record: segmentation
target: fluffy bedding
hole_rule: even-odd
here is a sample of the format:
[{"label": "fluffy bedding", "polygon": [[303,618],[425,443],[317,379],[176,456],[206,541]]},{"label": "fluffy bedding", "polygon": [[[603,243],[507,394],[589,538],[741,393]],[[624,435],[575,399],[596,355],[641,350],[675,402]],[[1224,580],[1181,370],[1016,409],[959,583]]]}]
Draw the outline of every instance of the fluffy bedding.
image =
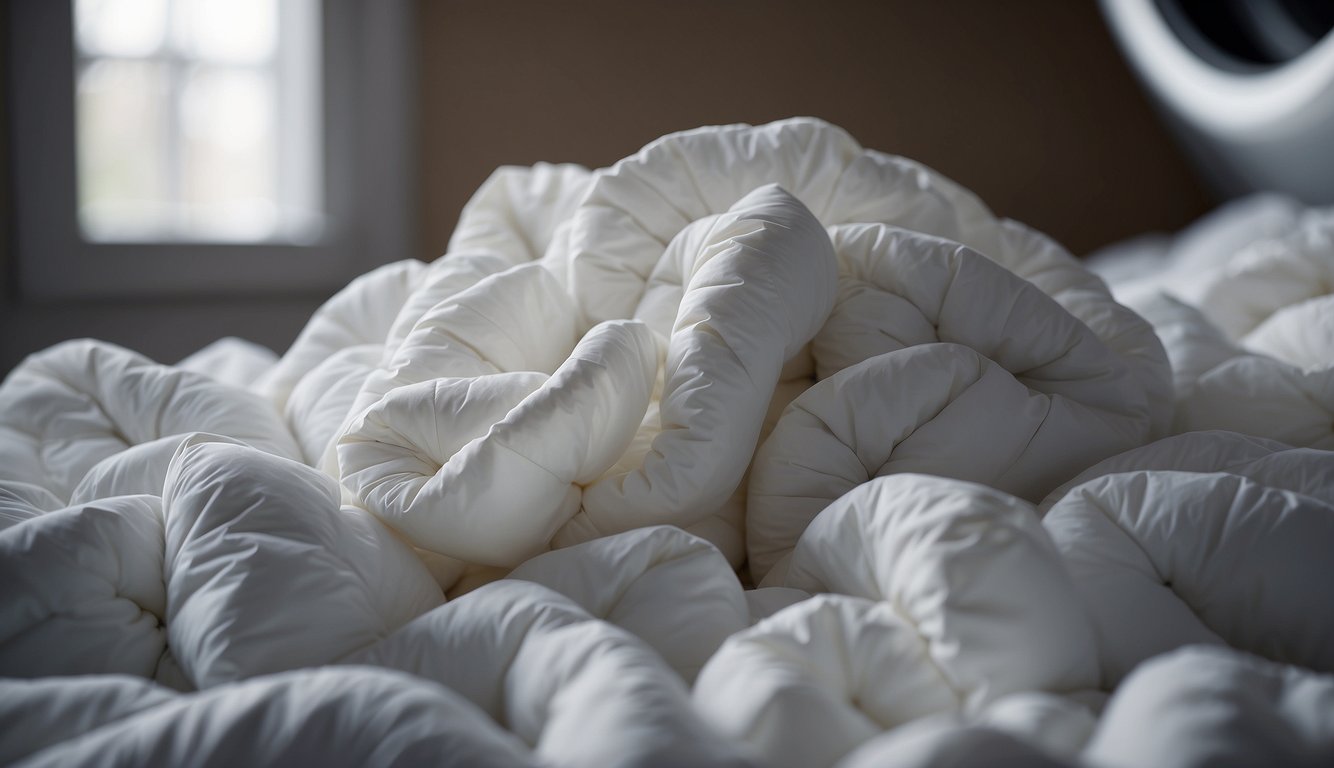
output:
[{"label": "fluffy bedding", "polygon": [[0,762],[30,765],[232,764],[661,766],[1083,766],[1326,765],[1334,760],[1334,288],[1334,216],[1270,196],[1232,205],[1176,237],[1125,243],[1084,264],[1036,230],[995,216],[973,194],[921,164],[865,148],[829,123],[803,117],[760,126],[709,127],[666,136],[607,169],[545,164],[499,169],[466,206],[444,257],[385,265],[355,280],[319,309],[284,356],[227,338],[170,367],[101,341],[71,341],[28,357],[0,388]]}]

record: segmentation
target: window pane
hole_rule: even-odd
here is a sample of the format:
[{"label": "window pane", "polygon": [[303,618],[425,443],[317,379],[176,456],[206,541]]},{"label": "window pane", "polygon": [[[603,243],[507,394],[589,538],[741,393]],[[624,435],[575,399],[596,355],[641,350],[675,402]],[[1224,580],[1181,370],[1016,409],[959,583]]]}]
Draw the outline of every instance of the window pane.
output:
[{"label": "window pane", "polygon": [[166,163],[165,109],[167,92],[165,66],[151,62],[103,60],[88,65],[80,74],[77,91],[80,220],[85,231],[95,239],[133,239],[166,231],[171,221],[169,179]]},{"label": "window pane", "polygon": [[166,27],[168,0],[77,0],[75,7],[76,37],[79,49],[86,53],[123,56],[147,56],[159,50],[163,43]]},{"label": "window pane", "polygon": [[278,38],[278,0],[175,0],[173,24],[174,42],[180,52],[190,58],[241,63],[260,63],[274,56]]},{"label": "window pane", "polygon": [[319,240],[324,228],[320,79],[321,38],[319,0],[74,0],[81,75],[77,87],[80,217],[86,236],[94,240],[284,242],[309,243]]},{"label": "window pane", "polygon": [[181,102],[182,148],[181,189],[185,227],[199,236],[226,239],[267,239],[275,234],[278,213],[276,136],[274,122],[275,97],[272,79],[246,69],[199,66],[189,76],[183,89]]}]

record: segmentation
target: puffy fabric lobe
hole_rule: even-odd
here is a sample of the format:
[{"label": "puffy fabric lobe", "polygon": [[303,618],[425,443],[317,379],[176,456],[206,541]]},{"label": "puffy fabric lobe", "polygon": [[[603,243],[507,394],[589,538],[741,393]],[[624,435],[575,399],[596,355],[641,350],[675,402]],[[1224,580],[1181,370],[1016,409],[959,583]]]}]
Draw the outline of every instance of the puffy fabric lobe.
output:
[{"label": "puffy fabric lobe", "polygon": [[1172,369],[1175,396],[1178,401],[1186,399],[1200,378],[1209,371],[1238,356],[1242,352],[1197,309],[1166,294],[1159,294],[1146,299],[1138,305],[1139,311],[1152,325],[1162,341]]},{"label": "puffy fabric lobe", "polygon": [[544,259],[564,278],[589,321],[622,316],[632,310],[665,246],[690,222],[725,210],[758,186],[778,183],[802,201],[824,225],[863,221],[892,224],[960,240],[987,253],[996,248],[1000,239],[995,218],[974,194],[917,162],[861,148],[844,130],[815,118],[795,118],[753,127],[748,125],[713,126],[670,134],[647,145],[640,152],[594,174],[590,189],[572,216],[568,238],[555,238]]},{"label": "puffy fabric lobe", "polygon": [[540,162],[528,167],[502,165],[481,185],[461,211],[459,221],[449,241],[446,260],[459,253],[482,252],[494,255],[513,265],[535,260],[545,253],[558,226],[568,219],[587,190],[592,174],[587,168],[574,164],[555,164]]},{"label": "puffy fabric lobe", "polygon": [[177,363],[177,368],[203,374],[222,383],[241,388],[247,388],[263,375],[277,362],[278,356],[268,348],[237,337],[224,337],[191,354]]},{"label": "puffy fabric lobe", "polygon": [[1177,290],[1183,300],[1199,308],[1234,341],[1240,339],[1281,308],[1315,297],[1334,293],[1334,212],[1308,212],[1294,231],[1275,239],[1256,242],[1238,252],[1219,268],[1190,283],[1185,283]]},{"label": "puffy fabric lobe", "polygon": [[685,685],[658,655],[622,629],[594,618],[567,598],[537,584],[504,579],[485,586],[420,617],[376,645],[348,658],[345,662],[400,669],[440,683],[464,696],[534,749],[542,765],[573,766],[748,765],[741,752],[708,728],[693,712]]},{"label": "puffy fabric lobe", "polygon": [[[1088,464],[1142,443],[1166,428],[1171,401],[1165,355],[1149,327],[1109,299],[1100,283],[1053,255],[1037,234],[1009,224],[997,230],[1005,242],[1033,244],[1027,261],[1017,244],[1003,249],[1017,269],[1042,282],[1032,284],[963,245],[874,223],[831,228],[840,262],[840,294],[833,313],[813,343],[819,374],[826,379],[799,396],[757,454],[751,471],[746,534],[752,571],[760,579],[789,551],[804,528],[825,505],[868,478],[893,472],[916,471],[981,482],[1034,501]],[[1043,289],[1081,312],[1082,319],[1071,315]],[[937,342],[960,344],[969,349],[925,348]],[[962,440],[959,435],[986,433],[988,440]]]},{"label": "puffy fabric lobe", "polygon": [[1227,644],[1277,660],[1327,672],[1334,668],[1334,620],[1328,609],[1328,596],[1334,587],[1334,569],[1325,555],[1334,545],[1334,505],[1308,496],[1274,489],[1236,475],[1169,472],[1137,472],[1103,477],[1075,488],[1053,506],[1044,520],[1095,623],[1105,681],[1115,684],[1146,659],[1192,643]]},{"label": "puffy fabric lobe", "polygon": [[[947,342],[969,345],[1013,371],[1035,389],[1106,407],[1115,396],[1128,403],[1120,406],[1147,425],[1150,420],[1147,388],[1135,378],[1131,365],[1087,325],[1037,285],[967,246],[945,239],[880,224],[854,224],[830,228],[840,267],[839,293],[834,310],[813,344],[820,379],[874,356],[924,343]],[[1046,280],[1051,293],[1062,296],[1074,279],[1052,269],[1062,280]],[[1099,365],[1110,369],[1098,377],[1094,371]],[[1035,278],[1049,274],[1034,268]]]},{"label": "puffy fabric lobe", "polygon": [[1086,690],[1063,695],[1029,691],[1011,694],[994,701],[976,717],[976,723],[1004,732],[1040,749],[1049,756],[1064,760],[1075,761],[1090,739],[1096,727],[1098,717],[1108,698],[1106,693],[1096,690]]},{"label": "puffy fabric lobe", "polygon": [[856,749],[839,763],[839,767],[893,765],[916,766],[1012,766],[1016,767],[1074,765],[1096,726],[1096,713],[1107,695],[1089,690],[1069,697],[1037,692],[1011,694],[974,713],[946,713],[921,719],[872,739]]},{"label": "puffy fabric lobe", "polygon": [[203,375],[162,366],[132,352],[104,342],[81,340],[66,342],[26,358],[0,385],[0,480],[14,480],[41,485],[64,500],[93,465],[128,448],[164,437],[200,431],[226,435],[278,456],[298,456],[297,445],[272,408],[255,394],[213,381]]},{"label": "puffy fabric lobe", "polygon": [[1316,674],[1221,648],[1196,646],[1160,656],[1144,663],[1117,689],[1082,760],[1087,765],[1111,768],[1152,765],[1164,768],[1201,768],[1205,766],[1276,765],[1313,768],[1334,763],[1334,676]]},{"label": "puffy fabric lobe", "polygon": [[[1165,399],[1168,369],[1164,353],[1151,328],[1129,310],[1113,302],[1102,284],[1051,239],[1018,223],[1007,220],[998,224],[999,251],[995,257],[949,240],[881,224],[847,224],[829,228],[840,265],[839,297],[829,321],[814,341],[820,379],[875,355],[933,341],[956,342],[984,350],[1004,365],[1024,363],[1016,372],[1038,382],[1054,368],[1087,365],[1093,353],[1110,360],[1131,400],[1151,434],[1163,432],[1170,418],[1170,404]],[[1087,398],[1089,370],[1075,380]],[[1017,338],[1038,347],[1033,351],[1018,349]],[[1071,346],[1077,334],[1081,348],[1062,352],[1059,345]],[[1040,359],[1020,361],[1026,354]],[[1048,387],[1062,383],[1049,378]]]},{"label": "puffy fabric lobe", "polygon": [[706,263],[711,254],[706,254],[705,250],[717,249],[720,240],[726,240],[729,228],[738,233],[745,233],[745,222],[739,221],[736,213],[729,211],[704,217],[690,223],[671,239],[647,279],[644,292],[633,312],[633,317],[644,322],[661,337],[664,345],[671,336],[688,285],[698,267]]},{"label": "puffy fabric lobe", "polygon": [[10,480],[0,481],[0,531],[43,514],[66,506],[63,501],[46,489],[30,483]]},{"label": "puffy fabric lobe", "polygon": [[[748,542],[752,573],[760,579],[792,548],[807,525],[831,502],[871,478],[900,473],[927,473],[982,483],[1035,501],[1086,464],[1135,445],[1135,419],[1057,395],[1036,392],[1002,366],[965,345],[938,343],[920,345],[874,357],[821,381],[794,400],[757,454],[751,469],[747,514]],[[987,440],[965,439],[960,435],[984,435]]]},{"label": "puffy fabric lobe", "polygon": [[752,626],[788,607],[811,597],[810,593],[800,589],[785,587],[760,587],[753,589],[749,589],[744,592],[749,611],[749,624]]},{"label": "puffy fabric lobe", "polygon": [[304,463],[316,467],[332,447],[350,413],[365,380],[380,364],[384,351],[379,344],[364,344],[344,348],[331,355],[301,378],[292,391],[284,409],[284,419],[300,447]]},{"label": "puffy fabric lobe", "polygon": [[393,322],[383,345],[384,354],[388,356],[397,350],[422,317],[435,306],[472,287],[489,276],[505,271],[512,265],[500,257],[486,253],[450,253],[448,258],[440,258],[428,265],[417,285],[404,302]]},{"label": "puffy fabric lobe", "polygon": [[156,496],[123,496],[46,513],[0,532],[0,583],[4,583],[7,597],[0,605],[0,677],[28,677],[120,673],[152,678],[168,641],[162,625],[168,609],[163,578],[163,527],[161,502]]},{"label": "puffy fabric lobe", "polygon": [[[521,743],[497,727],[459,696],[437,685],[396,672],[356,668],[305,671],[272,676],[166,700],[161,690],[118,691],[110,695],[127,699],[137,694],[137,701],[111,702],[109,713],[117,718],[88,729],[79,737],[27,754],[23,766],[181,765],[200,766],[268,765],[485,766],[533,766],[538,763]],[[65,703],[84,694],[69,684],[41,686],[0,682],[0,692],[36,709]],[[33,747],[49,740],[33,733]],[[96,714],[84,721],[91,727],[96,723]],[[109,694],[99,691],[104,702]]]},{"label": "puffy fabric lobe", "polygon": [[572,599],[583,609],[632,633],[658,652],[687,682],[693,682],[700,669],[728,636],[750,625],[748,604],[738,579],[721,553],[706,541],[672,526],[656,526],[610,536],[537,556],[512,571],[507,578],[538,583]]},{"label": "puffy fabric lobe", "polygon": [[293,389],[304,376],[330,356],[344,348],[366,344],[383,344],[400,309],[413,290],[426,266],[418,260],[409,259],[382,266],[356,278],[317,309],[286,353],[252,387],[270,400],[280,413],[284,410]]},{"label": "puffy fabric lobe", "polygon": [[1269,356],[1307,371],[1334,367],[1334,293],[1327,295],[1288,306],[1276,312],[1241,340],[1241,344],[1248,350]]},{"label": "puffy fabric lobe", "polygon": [[173,701],[175,693],[143,678],[120,675],[98,675],[75,678],[53,677],[31,680],[0,680],[0,764],[9,765],[44,749]]},{"label": "puffy fabric lobe", "polygon": [[838,763],[839,768],[978,768],[1072,768],[1076,764],[1050,755],[1029,742],[992,727],[981,725],[961,725],[945,720],[931,720],[905,726],[868,742]]},{"label": "puffy fabric lobe", "polygon": [[170,464],[180,446],[185,442],[202,440],[240,445],[245,443],[224,436],[201,433],[191,433],[169,436],[135,446],[102,460],[89,471],[71,493],[70,504],[77,505],[114,496],[144,494],[161,497]]},{"label": "puffy fabric lobe", "polygon": [[743,125],[712,127],[670,134],[647,145],[640,152],[594,174],[587,193],[571,216],[567,237],[554,239],[543,260],[571,291],[587,325],[606,319],[630,316],[639,301],[647,279],[669,242],[692,221],[727,211],[758,187],[777,183],[810,208],[817,217],[834,192],[839,174],[861,149],[844,131],[819,120],[800,118],[754,128]]},{"label": "puffy fabric lobe", "polygon": [[1233,255],[1257,242],[1279,237],[1298,226],[1305,207],[1296,199],[1273,193],[1259,193],[1227,202],[1189,225],[1173,237],[1157,238],[1150,236],[1107,247],[1087,257],[1085,261],[1089,269],[1107,281],[1118,300],[1138,308],[1140,298],[1164,292],[1173,293],[1176,286],[1199,279],[1200,275],[1225,264]]},{"label": "puffy fabric lobe", "polygon": [[715,222],[712,233],[683,275],[690,275],[668,344],[659,414],[662,431],[654,437],[641,466],[598,479],[584,493],[582,513],[563,542],[657,524],[693,525],[719,511],[738,487],[749,464],[784,362],[798,353],[823,323],[832,303],[836,277],[834,257],[824,230],[800,201],[773,185],[753,190]]},{"label": "puffy fabric lobe", "polygon": [[964,706],[963,696],[953,688],[948,674],[934,665],[925,639],[888,603],[838,595],[823,595],[795,604],[729,638],[703,669],[692,691],[695,705],[705,719],[729,737],[751,745],[767,765],[809,768],[834,765],[845,754],[883,731],[932,714],[956,710]]},{"label": "puffy fabric lobe", "polygon": [[[365,377],[339,435],[345,434],[353,421],[395,389],[439,378],[464,378],[505,372],[530,371],[551,374],[559,367],[578,341],[574,311],[565,293],[546,270],[537,265],[526,265],[486,278],[435,305],[423,315],[396,349],[386,351],[384,363]],[[323,468],[337,475],[336,454],[331,455]]]},{"label": "puffy fabric lobe", "polygon": [[999,225],[999,251],[979,251],[1020,277],[1035,285],[1083,323],[1129,367],[1137,386],[1145,392],[1148,405],[1152,438],[1168,434],[1173,410],[1169,400],[1172,382],[1170,365],[1155,329],[1133,310],[1115,301],[1106,285],[1053,239],[1016,221],[1002,220]]},{"label": "puffy fabric lobe", "polygon": [[906,474],[881,478],[858,487],[831,505],[811,524],[795,548],[784,584],[811,592],[832,592],[888,602],[919,637],[933,665],[949,682],[952,691],[974,707],[1011,693],[1033,690],[1061,692],[1096,688],[1099,681],[1094,629],[1062,560],[1029,503],[983,486],[930,476]]},{"label": "puffy fabric lobe", "polygon": [[[1162,294],[1144,302],[1141,309],[1162,338],[1173,366],[1177,405],[1173,430],[1178,433],[1223,429],[1276,439],[1290,444],[1326,448],[1334,446],[1334,363],[1305,369],[1262,354],[1251,354],[1234,344],[1202,312]],[[1306,335],[1317,345],[1322,331],[1319,325]]]},{"label": "puffy fabric lobe", "polygon": [[1304,370],[1271,358],[1255,355],[1242,355],[1230,360],[1202,375],[1178,405],[1174,429],[1178,432],[1221,429],[1267,437],[1294,445],[1334,451],[1334,365],[1324,369]]},{"label": "puffy fabric lobe", "polygon": [[[921,719],[871,739],[850,753],[838,763],[839,768],[882,766],[1011,766],[1015,768],[1050,766],[1073,766],[1096,726],[1095,714],[1086,703],[1075,698],[1035,692],[1008,695],[975,714],[947,713]],[[1103,694],[1084,692],[1078,699],[1101,701]]]},{"label": "puffy fabric lobe", "polygon": [[[584,486],[601,476],[629,444],[647,407],[658,357],[651,333],[641,322],[617,321],[599,325],[587,334],[550,378],[539,373],[499,374],[463,379],[438,379],[395,389],[366,411],[337,442],[343,482],[370,510],[409,537],[418,546],[472,563],[511,567],[547,549],[554,533],[578,511]],[[455,419],[442,430],[441,417]]]},{"label": "puffy fabric lobe", "polygon": [[[693,221],[728,210],[738,199],[760,185],[778,183],[800,200],[827,226],[856,222],[885,223],[956,240],[978,250],[1052,295],[1127,360],[1143,386],[1152,392],[1166,391],[1168,372],[1162,350],[1151,330],[1132,312],[1114,303],[1104,284],[1053,241],[1015,223],[998,221],[977,197],[949,179],[914,161],[862,148],[842,129],[813,118],[792,118],[754,127],[746,125],[714,126],[670,134],[651,143],[635,155],[595,173],[588,192],[570,219],[567,237],[554,239],[544,259],[571,291],[587,323],[628,315],[645,289],[645,283],[670,241]],[[1170,415],[1170,404],[1154,397],[1154,435],[1164,434]]]},{"label": "puffy fabric lobe", "polygon": [[172,461],[165,485],[168,633],[173,652],[187,678],[200,689],[272,672],[330,663],[380,639],[443,600],[436,583],[408,547],[370,515],[354,507],[339,508],[339,493],[334,480],[308,467],[241,446],[211,442],[203,437],[185,441]]},{"label": "puffy fabric lobe", "polygon": [[1146,470],[1171,470],[1195,473],[1224,473],[1246,477],[1266,486],[1290,491],[1334,504],[1334,475],[1330,471],[1331,454],[1317,449],[1295,448],[1277,441],[1229,431],[1199,431],[1169,437],[1109,458],[1090,467],[1049,494],[1039,506],[1039,514],[1045,516],[1052,506],[1074,488],[1103,476]]},{"label": "puffy fabric lobe", "polygon": [[[749,468],[735,490],[714,515],[684,527],[689,532],[705,539],[718,548],[734,569],[740,569],[746,556],[744,539],[746,496]],[[803,349],[786,363],[780,381],[775,388],[760,429],[759,442],[765,440],[777,423],[779,416],[791,401],[810,386],[813,366],[808,349]],[[624,475],[643,465],[655,439],[664,430],[659,410],[662,382],[661,377],[655,385],[655,390],[635,437],[615,465],[604,474],[609,477]],[[598,537],[602,534],[590,524],[586,516],[578,516],[558,532],[552,543],[557,547]],[[660,338],[660,350],[666,343]]]}]

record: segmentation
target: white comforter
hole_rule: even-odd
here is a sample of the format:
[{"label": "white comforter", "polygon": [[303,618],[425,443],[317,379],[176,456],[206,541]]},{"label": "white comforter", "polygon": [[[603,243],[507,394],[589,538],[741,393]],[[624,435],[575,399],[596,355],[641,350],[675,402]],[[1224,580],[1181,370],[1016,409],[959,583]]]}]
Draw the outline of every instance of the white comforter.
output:
[{"label": "white comforter", "polygon": [[[1334,355],[1330,219],[1271,199],[1231,211],[1176,241],[1103,256],[1109,276],[1154,258],[1176,258],[1165,279],[1120,289],[1145,317],[1116,302],[1106,285],[1045,235],[995,216],[968,191],[915,162],[862,148],[842,130],[812,118],[673,133],[605,170],[546,164],[498,170],[467,206],[443,258],[386,265],[356,280],[322,306],[283,357],[229,338],[169,367],[100,341],[72,341],[27,358],[0,387],[0,761],[40,765],[148,764],[753,765],[1107,765],[1328,764],[1334,754],[1334,469],[1331,431]],[[1201,284],[1179,276],[1207,262],[1213,270]]]}]

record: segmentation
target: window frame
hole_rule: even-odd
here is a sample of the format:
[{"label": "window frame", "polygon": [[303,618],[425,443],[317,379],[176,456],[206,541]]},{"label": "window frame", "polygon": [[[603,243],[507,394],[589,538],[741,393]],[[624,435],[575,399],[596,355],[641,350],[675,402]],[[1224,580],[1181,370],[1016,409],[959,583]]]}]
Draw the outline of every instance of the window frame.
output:
[{"label": "window frame", "polygon": [[174,242],[91,242],[84,238],[78,219],[75,89],[76,58],[72,3],[67,0],[21,0],[10,4],[8,61],[14,256],[19,297],[24,301],[105,300],[329,294],[374,265],[412,256],[415,231],[415,188],[411,177],[414,74],[410,0],[325,0],[322,4],[322,78],[324,234],[313,244]]}]

